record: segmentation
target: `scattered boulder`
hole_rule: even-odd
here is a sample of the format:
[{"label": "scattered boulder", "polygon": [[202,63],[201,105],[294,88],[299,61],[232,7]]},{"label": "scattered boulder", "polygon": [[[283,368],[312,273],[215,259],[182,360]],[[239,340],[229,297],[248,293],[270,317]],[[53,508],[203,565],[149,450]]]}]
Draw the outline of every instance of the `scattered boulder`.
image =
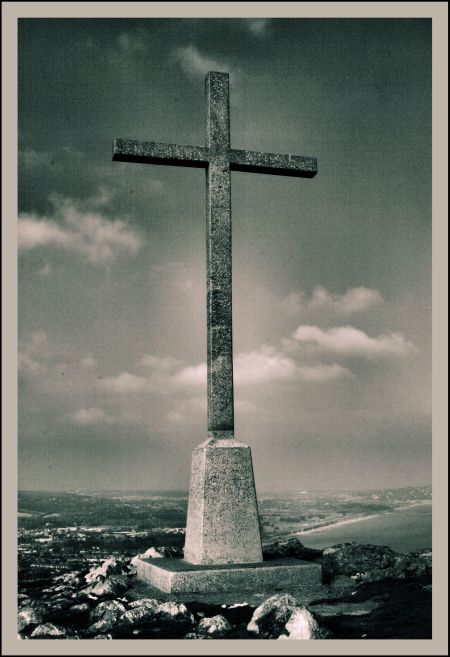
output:
[{"label": "scattered boulder", "polygon": [[112,640],[112,638],[111,634],[99,634],[94,637],[93,638],[97,640]]},{"label": "scattered boulder", "polygon": [[294,639],[311,639],[324,638],[326,634],[319,626],[312,612],[304,606],[300,606],[295,598],[288,594],[272,596],[263,602],[255,611],[250,622],[247,626],[248,631],[258,635],[262,639],[277,639],[281,638]]},{"label": "scattered boulder", "polygon": [[287,639],[298,640],[307,640],[324,638],[326,635],[324,631],[320,628],[312,613],[305,607],[297,607],[292,613],[285,627],[287,634],[283,634],[279,636],[279,639],[286,637]]},{"label": "scattered boulder", "polygon": [[207,636],[211,638],[218,638],[222,637],[230,631],[232,627],[228,620],[221,615],[217,615],[209,618],[203,618],[198,625],[197,631],[198,635]]},{"label": "scattered boulder", "polygon": [[161,546],[157,548],[153,547],[148,548],[145,552],[137,555],[133,557],[130,561],[130,566],[135,567],[139,559],[156,558],[182,558],[184,553],[184,549],[172,546]]},{"label": "scattered boulder", "polygon": [[85,576],[85,580],[89,583],[98,581],[102,578],[106,578],[113,574],[117,574],[122,572],[122,565],[118,562],[116,558],[112,557],[103,562],[101,566],[91,569]]},{"label": "scattered boulder", "polygon": [[67,635],[65,629],[55,625],[51,623],[44,623],[46,624],[41,624],[36,627],[31,634],[31,638],[36,639],[61,638],[65,638]]},{"label": "scattered boulder", "polygon": [[128,604],[129,609],[123,613],[120,619],[122,623],[133,625],[141,621],[145,621],[152,620],[155,616],[160,603],[154,599],[145,598],[134,601]]},{"label": "scattered boulder", "polygon": [[22,608],[18,615],[18,631],[21,632],[27,628],[32,625],[39,625],[43,622],[43,618],[41,614],[35,609],[31,607]]},{"label": "scattered boulder", "polygon": [[298,538],[293,537],[285,540],[280,540],[268,545],[263,546],[263,558],[266,560],[270,560],[282,558],[293,558],[311,561],[318,560],[322,555],[323,550],[305,547]]},{"label": "scattered boulder", "polygon": [[293,612],[298,606],[297,600],[292,596],[288,594],[282,595],[274,595],[265,600],[254,612],[250,622],[247,626],[248,631],[258,635],[262,638],[278,638],[283,631]]},{"label": "scattered boulder", "polygon": [[83,615],[90,612],[90,608],[91,609],[89,604],[85,602],[85,603],[78,604],[71,606],[69,610],[72,614],[77,615]]},{"label": "scattered boulder", "polygon": [[109,577],[103,581],[97,582],[90,590],[90,594],[99,597],[108,597],[112,598],[120,596],[128,589],[131,583],[126,577],[118,575]]},{"label": "scattered boulder", "polygon": [[125,606],[116,600],[112,600],[108,601],[104,601],[99,604],[92,610],[90,615],[91,619],[96,620],[105,619],[110,621],[114,621],[121,615],[126,611]]},{"label": "scattered boulder", "polygon": [[194,625],[194,619],[193,614],[188,611],[187,607],[183,604],[170,601],[162,603],[154,599],[144,598],[130,603],[127,610],[120,616],[119,621],[123,626],[134,627],[139,624],[161,626],[169,626],[174,623],[177,625]]}]

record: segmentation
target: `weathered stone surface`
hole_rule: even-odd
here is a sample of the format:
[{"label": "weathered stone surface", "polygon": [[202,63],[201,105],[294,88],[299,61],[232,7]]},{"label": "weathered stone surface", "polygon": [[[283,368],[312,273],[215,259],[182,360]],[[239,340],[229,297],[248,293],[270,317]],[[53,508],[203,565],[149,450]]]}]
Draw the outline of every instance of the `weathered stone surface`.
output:
[{"label": "weathered stone surface", "polygon": [[197,565],[181,560],[168,559],[164,560],[141,560],[137,566],[138,578],[167,593],[207,593],[211,591],[218,592],[271,591],[287,588],[308,589],[312,587],[321,588],[321,565],[290,559],[250,564]]},{"label": "weathered stone surface", "polygon": [[322,562],[324,581],[329,581],[334,577],[339,575],[356,576],[360,575],[367,571],[385,569],[395,564],[396,554],[390,547],[374,545],[362,545],[354,543],[346,543],[344,544],[338,544],[330,548],[325,549],[323,553]]},{"label": "weathered stone surface", "polygon": [[26,607],[21,609],[18,614],[18,631],[20,632],[31,625],[38,625],[42,623],[43,619],[42,614],[34,608],[30,607]]},{"label": "weathered stone surface", "polygon": [[288,154],[284,155],[232,149],[229,153],[229,159],[231,170],[237,171],[299,177],[314,177],[317,173],[317,159],[312,157],[297,156]]},{"label": "weathered stone surface", "polygon": [[250,448],[235,440],[211,439],[194,449],[193,456],[186,533],[185,560],[194,564],[215,564],[262,562],[262,556],[257,505]]},{"label": "weathered stone surface", "polygon": [[278,639],[303,640],[308,640],[324,638],[325,637],[325,633],[320,627],[313,615],[306,607],[296,607],[293,611],[288,621],[285,625],[286,634],[281,634]]},{"label": "weathered stone surface", "polygon": [[221,615],[217,615],[209,618],[203,618],[198,625],[197,631],[199,635],[204,635],[216,638],[222,637],[230,631],[232,627],[228,620]]},{"label": "weathered stone surface", "polygon": [[231,170],[294,176],[313,177],[317,172],[317,158],[285,154],[278,154],[230,149],[230,122],[229,77],[227,73],[209,72],[205,79],[206,102],[206,147],[117,139],[113,143],[113,160],[120,161],[202,167],[207,168],[207,307],[208,337],[207,354],[208,376],[208,435],[232,437],[234,428],[233,401],[232,321],[231,312]]},{"label": "weathered stone surface", "polygon": [[276,541],[270,544],[263,545],[263,555],[265,560],[285,558],[296,558],[311,561],[317,560],[321,558],[323,551],[324,550],[305,547],[299,539],[294,537]]},{"label": "weathered stone surface", "polygon": [[66,630],[51,623],[45,623],[37,626],[33,631],[30,638],[36,639],[40,639],[53,638],[51,639],[60,638],[65,638],[66,634]]},{"label": "weathered stone surface", "polygon": [[113,160],[118,161],[155,164],[162,164],[178,166],[198,167],[202,168],[206,167],[209,159],[209,152],[207,148],[185,145],[169,144],[154,142],[133,140],[115,139],[113,143]]}]

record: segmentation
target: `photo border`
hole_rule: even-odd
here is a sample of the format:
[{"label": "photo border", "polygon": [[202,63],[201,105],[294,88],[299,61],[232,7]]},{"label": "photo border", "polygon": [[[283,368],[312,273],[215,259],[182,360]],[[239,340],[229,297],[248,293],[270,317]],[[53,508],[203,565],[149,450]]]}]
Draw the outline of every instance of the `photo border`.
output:
[{"label": "photo border", "polygon": [[[3,577],[2,654],[9,655],[203,655],[212,652],[217,655],[246,654],[373,655],[448,655],[447,620],[447,427],[447,355],[448,319],[447,248],[448,240],[447,155],[448,6],[446,2],[276,2],[247,3],[243,2],[111,2],[3,2],[2,6],[3,176],[3,245],[2,249],[3,299],[2,303],[3,317],[3,399],[3,518]],[[17,21],[18,17],[85,18],[121,17],[222,18],[246,17],[339,18],[432,18],[433,40],[433,311],[433,568],[433,638],[429,640],[340,640],[313,641],[299,645],[296,641],[250,640],[217,640],[213,642],[174,640],[114,640],[110,642],[87,640],[64,640],[18,641],[16,632],[17,558],[17,236]]]}]

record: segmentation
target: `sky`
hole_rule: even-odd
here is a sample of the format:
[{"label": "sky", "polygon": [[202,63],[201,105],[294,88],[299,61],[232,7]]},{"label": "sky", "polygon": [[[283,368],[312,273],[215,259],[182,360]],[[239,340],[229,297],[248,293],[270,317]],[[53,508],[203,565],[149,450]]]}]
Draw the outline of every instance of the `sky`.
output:
[{"label": "sky", "polygon": [[206,439],[206,311],[205,172],[200,169],[112,162],[112,140],[118,138],[205,145],[204,75],[211,70],[230,73],[232,148],[312,156],[318,158],[318,175],[312,179],[232,172],[233,272],[233,327],[236,439],[251,446],[257,491],[392,487],[431,483],[431,21],[422,19],[235,19],[19,19],[19,487],[26,489],[188,489],[192,448]]}]

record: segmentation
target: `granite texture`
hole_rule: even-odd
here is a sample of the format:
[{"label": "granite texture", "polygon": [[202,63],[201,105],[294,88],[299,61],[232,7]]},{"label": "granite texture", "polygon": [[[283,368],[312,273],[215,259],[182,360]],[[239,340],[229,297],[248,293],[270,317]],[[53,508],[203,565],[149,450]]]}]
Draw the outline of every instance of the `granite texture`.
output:
[{"label": "granite texture", "polygon": [[229,74],[209,71],[205,81],[206,109],[206,147],[118,139],[113,142],[113,159],[119,161],[197,167],[206,168],[207,223],[207,342],[208,400],[208,434],[218,436],[223,432],[234,432],[232,328],[232,242],[231,219],[231,170],[294,176],[313,177],[317,172],[317,158],[286,154],[277,154],[231,149],[230,130]]},{"label": "granite texture", "polygon": [[195,564],[220,564],[262,562],[262,554],[258,513],[250,448],[235,439],[222,437],[207,440],[193,451],[184,555],[186,561]]},{"label": "granite texture", "polygon": [[138,578],[156,588],[167,593],[208,593],[212,591],[219,593],[244,592],[249,591],[254,593],[259,591],[272,592],[285,589],[308,590],[312,588],[321,589],[321,568],[319,564],[314,564],[297,560],[281,560],[254,564],[194,566],[181,560],[167,559],[139,559],[136,564]]}]

